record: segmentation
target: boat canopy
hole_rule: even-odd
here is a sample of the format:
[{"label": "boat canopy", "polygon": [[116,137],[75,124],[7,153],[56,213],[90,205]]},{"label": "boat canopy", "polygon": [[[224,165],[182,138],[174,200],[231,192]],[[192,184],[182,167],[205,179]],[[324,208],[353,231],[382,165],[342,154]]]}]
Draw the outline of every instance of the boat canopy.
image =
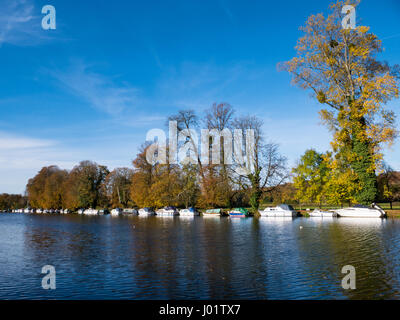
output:
[{"label": "boat canopy", "polygon": [[205,213],[212,213],[216,214],[221,213],[221,209],[209,209],[205,211],[207,212]]},{"label": "boat canopy", "polygon": [[278,205],[278,207],[284,210],[294,211],[294,208],[290,205],[285,204],[282,204]]}]

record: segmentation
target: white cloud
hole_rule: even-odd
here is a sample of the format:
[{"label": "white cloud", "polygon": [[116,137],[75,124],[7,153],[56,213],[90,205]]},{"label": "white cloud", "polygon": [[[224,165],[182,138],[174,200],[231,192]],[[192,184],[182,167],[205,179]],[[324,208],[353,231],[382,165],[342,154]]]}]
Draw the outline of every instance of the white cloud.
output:
[{"label": "white cloud", "polygon": [[53,145],[54,145],[54,142],[49,140],[35,139],[31,138],[19,137],[8,135],[10,134],[0,132],[0,151],[15,150],[22,149],[26,149],[46,147]]},{"label": "white cloud", "polygon": [[34,6],[33,1],[25,0],[12,0],[14,1],[1,0],[0,23],[0,46],[5,43],[9,43],[15,45],[33,45],[47,38],[41,29],[41,21],[40,10]]},{"label": "white cloud", "polygon": [[75,95],[84,99],[93,107],[97,109],[112,115],[118,115],[123,111],[134,107],[137,100],[137,96],[138,90],[130,86],[116,83],[104,75],[90,71],[88,66],[80,62],[76,64],[66,72],[60,71],[51,71],[50,73],[54,78],[58,80],[61,85]]},{"label": "white cloud", "polygon": [[22,136],[18,136],[0,132],[0,193],[23,193],[28,179],[33,177],[43,166],[56,165],[63,169],[71,169],[82,160],[93,160],[100,164],[108,166],[111,170],[117,167],[131,166],[131,160],[135,155],[136,145],[128,139],[122,143],[117,143],[111,139],[109,140],[99,137],[97,141],[92,141],[92,143],[79,143],[72,141],[70,146],[56,141]]}]

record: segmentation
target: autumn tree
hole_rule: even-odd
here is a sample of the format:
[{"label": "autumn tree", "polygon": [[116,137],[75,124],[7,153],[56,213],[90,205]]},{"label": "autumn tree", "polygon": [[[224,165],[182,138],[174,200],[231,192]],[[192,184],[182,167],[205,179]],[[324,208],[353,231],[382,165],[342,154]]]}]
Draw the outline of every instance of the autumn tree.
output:
[{"label": "autumn tree", "polygon": [[390,202],[390,209],[393,209],[393,201],[400,201],[400,173],[393,170],[388,164],[384,163],[382,167],[382,173],[378,177],[379,201],[384,202]]},{"label": "autumn tree", "polygon": [[270,198],[273,202],[277,204],[282,203],[291,203],[296,202],[296,195],[297,191],[294,185],[293,184],[288,182],[281,185],[275,188],[274,189],[270,194]]},{"label": "autumn tree", "polygon": [[69,191],[70,195],[69,197],[76,197],[69,200],[75,208],[80,207],[85,208],[101,206],[103,207],[107,205],[107,200],[104,185],[105,178],[110,173],[106,166],[100,165],[91,161],[81,161],[78,165],[73,168],[70,175],[73,180],[68,182],[74,189]]},{"label": "autumn tree", "polygon": [[130,196],[132,179],[133,174],[133,170],[129,168],[116,168],[107,175],[104,182],[105,189],[111,206],[114,207],[127,207],[131,202]]},{"label": "autumn tree", "polygon": [[[234,108],[229,103],[214,103],[206,112],[203,121],[209,131],[209,150],[201,150],[208,153],[207,158],[212,160],[207,165],[207,176],[204,180],[202,192],[204,197],[208,198],[205,202],[219,203],[219,206],[229,207],[233,207],[232,199],[234,195],[232,183],[230,177],[232,173],[231,170],[231,166],[225,157],[226,153],[225,148],[227,144],[232,144],[232,136],[231,132],[232,126],[233,116],[235,112]],[[213,163],[213,146],[214,142],[219,148],[219,163]],[[228,136],[224,134],[226,130],[230,130]],[[212,181],[213,188],[212,191],[209,187]]]},{"label": "autumn tree", "polygon": [[152,206],[150,195],[150,190],[153,182],[153,178],[154,170],[155,163],[151,162],[149,163],[146,158],[146,154],[149,147],[149,144],[143,144],[140,149],[137,157],[133,160],[134,172],[132,176],[131,191],[131,198],[137,206],[142,207],[148,207]]},{"label": "autumn tree", "polygon": [[2,193],[4,194],[0,194],[0,210],[4,211],[5,210],[25,208],[27,206],[28,198],[20,194],[12,194]]},{"label": "autumn tree", "polygon": [[50,208],[59,209],[63,208],[63,201],[64,203],[63,194],[63,188],[64,184],[68,177],[68,173],[66,170],[62,170],[57,168],[53,171],[51,175],[48,176],[45,184],[44,191],[42,196],[44,201],[43,208]]},{"label": "autumn tree", "polygon": [[[355,173],[355,184],[360,187],[354,189],[354,198],[361,203],[369,203],[375,200],[377,193],[376,169],[382,159],[381,149],[384,144],[391,144],[396,136],[394,113],[385,107],[386,103],[399,96],[398,79],[395,73],[398,67],[391,67],[385,62],[380,61],[376,58],[382,50],[382,43],[375,34],[371,33],[369,27],[363,26],[358,26],[354,29],[343,29],[342,24],[343,16],[341,12],[344,5],[349,4],[357,7],[358,1],[339,1],[331,6],[332,12],[328,17],[320,14],[310,16],[305,26],[301,28],[304,34],[298,41],[296,48],[297,56],[282,65],[284,69],[293,75],[293,82],[304,89],[309,89],[317,100],[328,108],[321,109],[320,114],[323,121],[334,134],[332,145],[335,156],[333,160],[341,173],[348,177]],[[337,173],[336,177],[342,181],[346,179]]]},{"label": "autumn tree", "polygon": [[312,149],[308,150],[302,155],[298,164],[292,171],[294,175],[293,179],[294,185],[297,191],[295,196],[302,202],[318,203],[321,204],[326,199],[324,190],[327,182],[328,174],[329,169],[323,155]]},{"label": "autumn tree", "polygon": [[179,172],[179,192],[177,196],[179,200],[180,204],[187,208],[188,207],[194,207],[196,204],[200,194],[200,190],[198,182],[198,177],[197,166],[188,162],[187,164],[183,165]]},{"label": "autumn tree", "polygon": [[330,152],[325,153],[323,156],[328,169],[327,182],[324,189],[324,194],[328,203],[330,204],[337,205],[351,204],[357,201],[355,197],[360,187],[358,178],[355,172],[351,168],[351,164],[339,157],[343,154],[340,153],[335,156]]},{"label": "autumn tree", "polygon": [[36,176],[29,180],[26,188],[29,202],[29,205],[34,208],[52,208],[57,209],[62,207],[63,184],[66,179],[68,174],[65,170],[62,170],[56,166],[51,166],[47,167],[43,167]]}]

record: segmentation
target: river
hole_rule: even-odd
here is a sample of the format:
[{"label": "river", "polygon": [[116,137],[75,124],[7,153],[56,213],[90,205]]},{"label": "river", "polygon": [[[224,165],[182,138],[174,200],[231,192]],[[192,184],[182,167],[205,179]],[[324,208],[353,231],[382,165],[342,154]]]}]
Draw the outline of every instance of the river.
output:
[{"label": "river", "polygon": [[[14,214],[0,214],[0,299],[400,299],[400,220],[388,219],[357,219],[347,218],[331,219],[309,218],[209,218],[166,217],[51,215]],[[356,290],[344,290],[341,285],[342,277],[341,268],[346,265],[353,265],[356,271]],[[56,273],[56,290],[46,290],[42,289],[42,268],[46,265],[54,266]]]}]

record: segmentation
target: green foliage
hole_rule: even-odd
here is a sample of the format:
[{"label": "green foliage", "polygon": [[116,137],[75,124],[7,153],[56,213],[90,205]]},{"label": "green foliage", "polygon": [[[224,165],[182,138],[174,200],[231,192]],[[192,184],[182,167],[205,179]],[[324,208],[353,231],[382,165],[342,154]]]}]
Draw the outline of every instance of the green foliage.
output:
[{"label": "green foliage", "polygon": [[372,153],[371,149],[369,145],[366,141],[361,141],[358,139],[354,138],[353,143],[353,151],[356,156],[351,165],[353,169],[357,176],[357,181],[359,185],[359,189],[355,196],[358,203],[368,205],[377,200],[378,191],[377,186],[377,178],[374,170],[370,169],[374,167],[374,162]]},{"label": "green foliage", "polygon": [[309,202],[320,203],[326,199],[324,192],[325,186],[327,182],[328,174],[329,169],[326,162],[321,154],[312,149],[306,151],[304,155],[302,156],[298,165],[293,169],[294,179],[294,185],[297,190],[296,197],[302,202]]}]

